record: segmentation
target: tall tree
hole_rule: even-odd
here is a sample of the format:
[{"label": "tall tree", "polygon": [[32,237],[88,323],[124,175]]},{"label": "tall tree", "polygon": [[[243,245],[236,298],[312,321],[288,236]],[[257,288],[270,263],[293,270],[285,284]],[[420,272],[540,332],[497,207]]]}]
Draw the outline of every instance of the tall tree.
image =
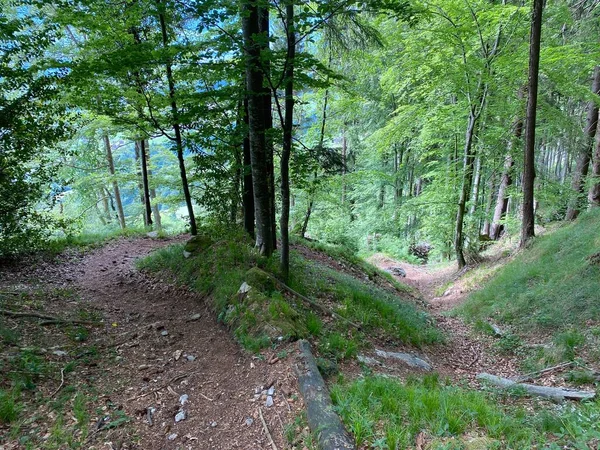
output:
[{"label": "tall tree", "polygon": [[123,231],[126,227],[126,223],[120,191],[115,171],[113,155],[112,154],[112,150],[108,133],[103,133],[103,138],[109,171],[112,179],[113,193],[116,205],[120,226]]},{"label": "tall tree", "polygon": [[528,93],[526,116],[525,143],[523,177],[523,195],[522,218],[521,237],[520,246],[524,247],[531,238],[535,236],[534,227],[535,219],[534,200],[535,156],[535,139],[537,108],[540,54],[542,25],[543,0],[534,0],[531,22],[529,58]]},{"label": "tall tree", "polygon": [[281,177],[281,185],[282,207],[280,222],[281,244],[281,269],[282,275],[286,281],[289,276],[289,225],[290,203],[289,161],[292,148],[294,104],[294,71],[296,52],[296,39],[294,17],[294,0],[287,0],[286,7],[286,21],[287,49],[285,75],[285,116],[283,126],[283,146],[280,165]]},{"label": "tall tree", "polygon": [[250,151],[255,209],[256,231],[256,245],[262,255],[270,256],[274,252],[273,239],[273,229],[271,205],[271,190],[269,174],[269,161],[267,144],[265,135],[267,127],[264,116],[265,104],[263,92],[264,76],[261,60],[264,36],[260,32],[259,0],[249,0],[244,2],[242,25],[246,66],[246,87],[248,95],[248,110]]},{"label": "tall tree", "polygon": [[157,0],[158,13],[160,25],[162,41],[163,46],[166,52],[165,57],[166,58],[165,65],[167,79],[168,83],[170,103],[172,118],[172,127],[175,134],[175,138],[177,157],[179,164],[180,175],[186,206],[187,207],[191,234],[196,236],[197,232],[197,227],[190,193],[185,164],[183,142],[179,117],[179,110],[176,99],[175,83],[172,68],[172,61],[170,55],[168,54],[169,40],[165,18],[164,4]]}]

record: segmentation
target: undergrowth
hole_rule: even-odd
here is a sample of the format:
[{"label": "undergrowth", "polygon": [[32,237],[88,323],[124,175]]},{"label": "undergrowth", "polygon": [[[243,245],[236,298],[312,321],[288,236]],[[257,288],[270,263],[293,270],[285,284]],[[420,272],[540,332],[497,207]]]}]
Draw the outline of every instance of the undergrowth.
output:
[{"label": "undergrowth", "polygon": [[[211,297],[217,317],[231,328],[237,340],[247,349],[254,352],[282,341],[311,337],[318,342],[319,348],[323,354],[335,361],[353,357],[357,354],[358,349],[367,345],[366,334],[384,336],[389,339],[419,345],[441,340],[441,335],[430,323],[426,314],[420,312],[411,304],[367,281],[360,281],[351,276],[331,269],[317,262],[307,260],[292,250],[289,286],[294,290],[325,305],[350,321],[362,325],[360,330],[354,329],[342,320],[319,316],[312,306],[282,288],[268,274],[278,276],[278,253],[269,259],[260,256],[243,230],[224,231],[216,235],[214,230],[205,230],[196,240],[197,245],[185,247],[191,251],[191,257],[185,258],[183,245],[175,245],[160,249],[138,263],[141,269],[165,274],[173,281],[190,287],[197,292]],[[332,256],[365,269],[365,277],[373,276],[376,269],[366,263],[361,262],[340,250]],[[246,293],[238,292],[244,281],[252,288]]]},{"label": "undergrowth", "polygon": [[352,382],[341,382],[332,386],[332,398],[346,426],[354,435],[358,448],[393,449],[413,448],[419,434],[425,440],[427,449],[515,449],[544,448],[552,449],[569,448],[587,448],[600,438],[600,404],[593,402],[576,405],[566,404],[552,407],[542,404],[527,407],[509,406],[504,395],[474,391],[448,384],[434,374],[401,382],[387,377],[368,376]]},{"label": "undergrowth", "polygon": [[[584,214],[575,222],[546,235],[536,238],[531,247],[523,251],[496,273],[483,289],[471,294],[466,303],[454,311],[469,320],[492,320],[509,325],[520,335],[548,334],[553,336],[566,351],[566,358],[574,357],[568,351],[582,344],[580,336],[570,336],[578,342],[569,342],[569,330],[576,330],[580,335],[583,331],[582,324],[592,325],[600,321],[600,303],[598,297],[600,290],[600,265],[593,262],[593,256],[600,247],[598,228],[600,221],[600,211],[593,211]],[[588,336],[592,342],[595,336]]]}]

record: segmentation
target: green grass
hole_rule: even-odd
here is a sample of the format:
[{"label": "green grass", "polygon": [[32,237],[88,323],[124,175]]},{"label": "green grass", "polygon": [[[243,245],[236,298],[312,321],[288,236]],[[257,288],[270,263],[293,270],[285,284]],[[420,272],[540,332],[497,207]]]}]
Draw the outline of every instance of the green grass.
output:
[{"label": "green grass", "polygon": [[385,449],[413,448],[417,435],[424,433],[431,449],[473,449],[586,448],[586,443],[600,438],[600,404],[593,402],[575,406],[567,405],[551,408],[541,405],[528,408],[502,406],[504,398],[497,394],[475,391],[446,384],[434,374],[402,382],[389,378],[370,376],[348,383],[342,382],[334,385],[331,392],[334,403],[348,429],[353,433],[359,447]]},{"label": "green grass", "polygon": [[600,223],[600,211],[593,211],[582,215],[577,222],[566,226],[550,234],[536,238],[531,247],[523,252],[496,273],[484,288],[472,294],[464,305],[458,308],[457,312],[469,320],[492,318],[496,321],[512,325],[520,334],[543,332],[553,334],[573,328],[579,328],[588,321],[596,322],[600,320],[600,303],[598,297],[600,290],[600,265],[591,263],[588,258],[600,250],[600,235],[598,231]]},{"label": "green grass", "polygon": [[[171,281],[188,286],[197,292],[211,296],[218,318],[230,327],[237,340],[247,349],[254,352],[271,345],[276,346],[277,342],[311,337],[319,341],[319,347],[332,361],[354,357],[359,349],[366,345],[366,335],[384,336],[389,339],[419,345],[441,340],[441,335],[429,322],[427,315],[388,290],[378,288],[368,281],[359,280],[304,258],[294,251],[291,255],[291,276],[288,284],[296,291],[324,304],[352,322],[361,323],[361,331],[350,329],[346,323],[337,319],[325,321],[301,300],[285,292],[279,292],[276,283],[255,267],[278,276],[278,253],[270,259],[258,256],[251,241],[242,230],[226,231],[216,235],[214,230],[204,230],[204,236],[210,236],[210,240],[204,239],[197,255],[186,259],[183,255],[183,245],[175,245],[160,249],[138,263],[139,268],[166,276]],[[244,281],[253,287],[247,295],[239,295],[238,290]],[[368,267],[371,273],[375,273],[373,267],[362,261],[361,266]]]}]

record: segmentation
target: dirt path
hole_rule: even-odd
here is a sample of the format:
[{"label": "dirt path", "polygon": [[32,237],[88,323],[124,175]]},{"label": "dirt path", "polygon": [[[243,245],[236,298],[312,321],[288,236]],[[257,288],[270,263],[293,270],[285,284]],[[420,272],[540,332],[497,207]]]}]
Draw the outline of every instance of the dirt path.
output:
[{"label": "dirt path", "polygon": [[[471,384],[476,384],[475,378],[478,373],[488,372],[503,376],[512,376],[518,374],[518,362],[514,356],[507,356],[500,351],[497,345],[497,339],[477,333],[460,318],[449,316],[447,312],[464,301],[469,293],[469,288],[453,265],[438,267],[422,266],[396,261],[383,255],[377,254],[370,258],[369,262],[386,271],[393,267],[400,267],[405,271],[406,277],[395,276],[398,280],[415,288],[423,295],[428,310],[446,337],[446,341],[442,344],[430,346],[418,351],[432,364],[433,368],[441,374],[457,380],[465,380]],[[403,349],[409,352],[415,352],[414,349]],[[399,349],[386,349],[394,352]]]},{"label": "dirt path", "polygon": [[[260,358],[244,353],[226,330],[215,321],[214,315],[202,299],[188,291],[149,278],[135,269],[135,260],[174,240],[138,239],[118,239],[101,248],[40,273],[37,279],[41,282],[50,281],[74,288],[79,296],[77,301],[67,302],[58,309],[64,315],[69,303],[83,304],[86,310],[102,317],[104,326],[92,330],[78,351],[99,352],[98,358],[90,364],[78,364],[73,372],[68,374],[65,384],[75,386],[80,382],[91,380],[98,391],[90,421],[89,435],[83,447],[90,449],[271,449],[259,416],[259,405],[278,448],[283,448],[284,424],[291,422],[298,408],[292,395],[296,389],[295,380],[285,358],[269,365],[269,355]],[[274,405],[267,408],[264,397],[256,398],[255,391],[274,385]],[[39,386],[49,392],[57,387],[53,386]],[[176,423],[176,415],[181,412],[184,419]],[[22,448],[14,444],[5,448]]]}]

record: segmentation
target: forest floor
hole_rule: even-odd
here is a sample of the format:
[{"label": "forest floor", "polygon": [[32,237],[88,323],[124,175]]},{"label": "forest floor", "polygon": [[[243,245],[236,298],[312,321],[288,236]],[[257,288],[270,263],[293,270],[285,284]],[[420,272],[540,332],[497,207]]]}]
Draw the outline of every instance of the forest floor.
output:
[{"label": "forest floor", "polygon": [[[22,420],[0,430],[0,449],[31,448],[140,449],[267,449],[269,444],[260,416],[261,412],[277,446],[283,448],[284,424],[293,422],[300,408],[295,380],[285,358],[278,359],[267,350],[255,357],[243,351],[225,328],[217,323],[209,305],[189,290],[159,283],[135,269],[135,260],[157,248],[184,239],[180,237],[171,239],[120,239],[86,253],[70,251],[49,262],[24,262],[0,271],[0,291],[16,294],[1,303],[2,308],[21,312],[100,321],[98,326],[78,325],[65,322],[41,327],[35,319],[5,318],[4,334],[14,335],[13,344],[0,349],[3,377],[27,369],[31,376],[22,382],[24,391],[31,388],[27,403],[14,406],[25,410]],[[264,399],[255,395],[274,385],[273,405],[266,408]],[[185,418],[177,423],[176,415],[182,411]]]},{"label": "forest floor", "polygon": [[[367,259],[370,263],[387,272],[392,268],[401,268],[407,273],[405,277],[393,275],[397,280],[414,288],[422,295],[426,309],[435,321],[437,326],[444,334],[446,339],[443,343],[430,346],[418,350],[420,356],[427,360],[435,371],[456,381],[465,381],[472,385],[480,384],[475,380],[478,373],[486,372],[505,377],[516,376],[519,372],[519,361],[517,356],[498,348],[498,338],[476,331],[471,324],[466,324],[461,318],[447,314],[451,309],[461,304],[472,290],[477,289],[482,281],[478,276],[467,276],[464,271],[458,273],[455,264],[437,265],[418,265],[397,261],[382,254],[376,254]],[[495,255],[483,264],[484,269],[476,272],[485,278],[507,261],[503,258]],[[385,349],[391,351],[398,351],[398,349]],[[404,349],[410,353],[411,349]]]},{"label": "forest floor", "polygon": [[[184,242],[187,236],[162,239],[143,237],[118,239],[93,250],[71,249],[51,259],[33,258],[0,268],[0,308],[33,317],[0,317],[0,373],[19,387],[19,392],[0,391],[0,450],[81,448],[90,449],[257,449],[312,448],[302,415],[303,407],[292,368],[296,345],[283,343],[274,350],[267,348],[254,356],[242,349],[225,326],[216,322],[213,306],[206,298],[190,289],[169,284],[136,269],[135,261],[166,245]],[[401,378],[424,372],[397,361],[379,359],[376,350],[411,353],[431,363],[433,371],[460,384],[480,388],[475,376],[482,371],[509,378],[519,373],[520,358],[513,352],[503,351],[499,337],[477,331],[474,326],[448,313],[510,257],[501,251],[467,273],[457,273],[454,266],[421,266],[399,262],[377,253],[368,262],[384,270],[400,266],[407,277],[395,277],[420,293],[412,300],[427,312],[444,335],[444,341],[417,348],[373,336],[360,355],[381,361],[368,370]],[[379,276],[372,279],[357,266],[308,247],[295,244],[294,251],[306,258],[399,295],[389,279]],[[347,380],[365,373],[364,363],[350,358],[339,365]],[[273,388],[272,405],[263,391]],[[34,315],[60,317],[57,323]],[[10,415],[14,416],[10,425],[2,425]]]}]

